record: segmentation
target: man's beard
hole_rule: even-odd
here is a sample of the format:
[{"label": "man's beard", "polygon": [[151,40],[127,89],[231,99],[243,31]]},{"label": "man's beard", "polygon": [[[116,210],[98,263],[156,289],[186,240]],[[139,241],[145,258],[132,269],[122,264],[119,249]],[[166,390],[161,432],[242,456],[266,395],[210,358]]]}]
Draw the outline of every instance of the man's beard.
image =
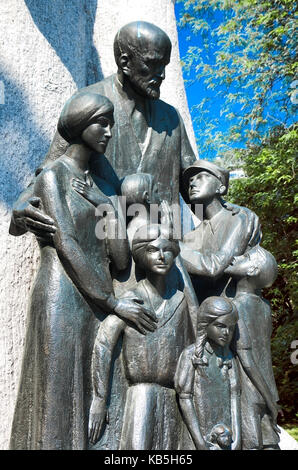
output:
[{"label": "man's beard", "polygon": [[154,100],[159,98],[160,96],[160,88],[161,82],[157,82],[157,81],[153,79],[149,83],[145,80],[141,78],[137,77],[135,77],[130,80],[133,87],[141,95]]}]

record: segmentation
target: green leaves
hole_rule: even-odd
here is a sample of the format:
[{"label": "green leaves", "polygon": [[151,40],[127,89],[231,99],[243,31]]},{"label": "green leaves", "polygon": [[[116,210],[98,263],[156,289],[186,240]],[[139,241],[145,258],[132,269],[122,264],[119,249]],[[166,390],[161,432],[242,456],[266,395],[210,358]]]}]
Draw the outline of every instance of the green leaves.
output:
[{"label": "green leaves", "polygon": [[230,143],[249,141],[259,145],[270,127],[276,125],[276,119],[281,120],[286,127],[293,123],[297,107],[291,98],[293,92],[291,85],[297,75],[296,43],[297,31],[297,3],[289,0],[238,0],[232,1],[216,0],[180,0],[184,7],[180,26],[189,27],[196,36],[199,48],[190,47],[185,62],[185,72],[195,80],[203,82],[208,96],[213,92],[213,103],[211,99],[206,108],[210,121],[214,119],[213,107],[218,96],[224,100],[224,116],[226,120],[224,130],[217,128],[213,129],[211,134],[206,133],[211,129],[206,124],[206,116],[195,115],[197,124],[202,130],[198,136],[198,145],[208,156],[210,142],[217,142],[217,146],[213,145],[212,151],[223,152],[229,148]]}]

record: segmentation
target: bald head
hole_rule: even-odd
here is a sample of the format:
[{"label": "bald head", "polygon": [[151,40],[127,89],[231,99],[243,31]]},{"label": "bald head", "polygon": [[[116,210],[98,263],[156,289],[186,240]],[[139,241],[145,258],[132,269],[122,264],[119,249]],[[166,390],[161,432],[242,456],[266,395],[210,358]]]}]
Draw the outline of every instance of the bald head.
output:
[{"label": "bald head", "polygon": [[166,33],[158,27],[150,23],[141,21],[136,21],[123,26],[116,35],[114,41],[114,54],[117,65],[119,66],[118,61],[122,53],[139,54],[150,49],[166,49],[170,59],[171,47],[171,41]]},{"label": "bald head", "polygon": [[163,79],[165,78],[165,66],[170,62],[171,46],[171,41],[165,32],[153,24],[141,21],[136,21],[123,26],[118,32],[114,41],[114,53],[119,72],[123,74],[125,79],[128,80],[136,92],[148,98],[155,99],[159,97],[159,89]]}]

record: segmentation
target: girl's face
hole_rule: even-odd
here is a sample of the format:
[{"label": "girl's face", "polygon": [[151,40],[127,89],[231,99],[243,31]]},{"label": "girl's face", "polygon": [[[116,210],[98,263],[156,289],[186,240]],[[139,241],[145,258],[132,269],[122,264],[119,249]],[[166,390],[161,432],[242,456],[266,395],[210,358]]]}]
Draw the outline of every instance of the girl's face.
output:
[{"label": "girl's face", "polygon": [[111,129],[114,123],[112,113],[104,114],[98,117],[96,121],[88,126],[83,132],[81,137],[83,141],[87,144],[87,146],[96,152],[104,155],[109,140],[111,137]]},{"label": "girl's face", "polygon": [[235,329],[236,321],[234,315],[228,314],[227,315],[221,316],[210,324],[207,328],[206,331],[208,339],[215,343],[217,345],[223,347],[230,344]]},{"label": "girl's face", "polygon": [[149,271],[156,274],[165,275],[169,272],[173,264],[175,257],[173,250],[172,244],[168,240],[162,239],[157,239],[147,245],[142,262],[143,268],[147,271]]}]

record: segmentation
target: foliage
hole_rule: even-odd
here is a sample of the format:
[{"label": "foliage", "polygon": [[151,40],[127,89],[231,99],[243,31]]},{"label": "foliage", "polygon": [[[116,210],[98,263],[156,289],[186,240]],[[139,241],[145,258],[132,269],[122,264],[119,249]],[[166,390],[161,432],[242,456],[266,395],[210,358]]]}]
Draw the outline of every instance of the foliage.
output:
[{"label": "foliage", "polygon": [[[295,75],[298,63],[296,55],[297,20],[297,2],[290,0],[178,0],[184,4],[179,26],[190,28],[192,33],[196,35],[196,45],[191,45],[183,61],[184,69],[191,82],[196,81],[204,83],[205,91],[201,100],[194,108],[194,120],[199,130],[198,145],[205,155],[213,151],[217,153],[240,142],[260,143],[268,128],[278,123],[286,127],[292,124],[296,101],[293,90]],[[214,109],[220,105],[220,118],[215,118]]]},{"label": "foliage", "polygon": [[297,278],[296,274],[298,265],[297,228],[298,217],[297,204],[298,198],[296,168],[298,133],[298,126],[293,126],[287,130],[277,129],[272,130],[271,135],[263,145],[246,150],[238,151],[247,178],[242,178],[232,181],[229,192],[229,200],[243,206],[248,207],[258,215],[262,223],[263,240],[262,245],[275,256],[279,265],[279,275],[273,287],[266,292],[266,296],[271,303],[274,313],[274,326],[285,322],[293,318],[297,309],[298,299]]},{"label": "foliage", "polygon": [[297,441],[298,441],[298,427],[296,426],[288,425],[290,426],[284,426],[284,427],[289,434]]},{"label": "foliage", "polygon": [[291,342],[298,339],[298,319],[297,319],[288,324],[279,326],[271,343],[272,351],[273,370],[278,389],[281,407],[284,417],[279,421],[284,422],[298,423],[298,417],[296,403],[298,384],[297,364],[292,364],[291,359],[291,354],[293,353],[293,349],[291,349]]}]

